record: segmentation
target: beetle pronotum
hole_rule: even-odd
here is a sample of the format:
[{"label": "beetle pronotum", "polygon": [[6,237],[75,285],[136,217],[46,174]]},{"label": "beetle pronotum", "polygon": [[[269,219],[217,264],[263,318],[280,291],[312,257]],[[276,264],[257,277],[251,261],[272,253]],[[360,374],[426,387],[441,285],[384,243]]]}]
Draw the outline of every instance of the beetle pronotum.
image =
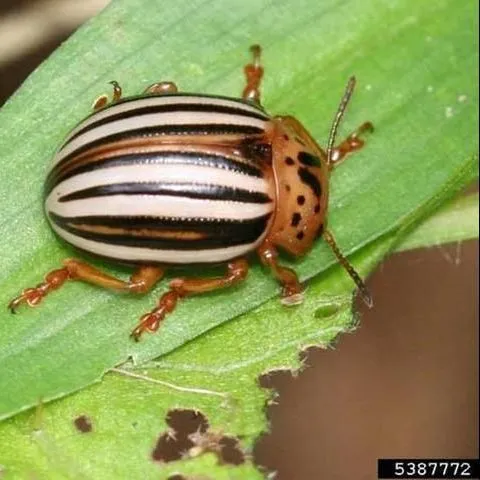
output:
[{"label": "beetle pronotum", "polygon": [[179,93],[174,82],[153,83],[141,96],[123,98],[120,86],[115,81],[112,101],[104,94],[95,101],[93,113],[72,130],[56,154],[45,184],[45,209],[52,228],[64,240],[80,250],[114,262],[131,264],[138,267],[128,282],[117,279],[80,260],[66,258],[62,268],[49,272],[38,286],[26,289],[8,305],[13,312],[22,302],[34,307],[49,293],[70,280],[79,280],[117,291],[147,293],[163,276],[168,265],[228,262],[226,275],[216,278],[176,278],[151,311],[143,316],[131,335],[136,341],[144,331],[156,331],[167,313],[172,313],[180,298],[231,286],[245,279],[249,268],[245,256],[255,250],[282,286],[282,303],[292,305],[302,301],[303,289],[294,270],[279,265],[277,248],[298,257],[310,250],[316,237],[323,236],[339,261],[356,283],[365,302],[371,306],[371,298],[362,280],[339,250],[326,224],[330,172],[345,156],[364,145],[359,135],[374,128],[368,121],[335,148],[336,131],[354,88],[355,78],[350,79],[334,120],[325,152],[296,119],[290,116],[269,116],[261,106],[259,89],[263,73],[258,45],[251,47],[253,62],[245,66],[246,84],[241,99],[210,95]]}]

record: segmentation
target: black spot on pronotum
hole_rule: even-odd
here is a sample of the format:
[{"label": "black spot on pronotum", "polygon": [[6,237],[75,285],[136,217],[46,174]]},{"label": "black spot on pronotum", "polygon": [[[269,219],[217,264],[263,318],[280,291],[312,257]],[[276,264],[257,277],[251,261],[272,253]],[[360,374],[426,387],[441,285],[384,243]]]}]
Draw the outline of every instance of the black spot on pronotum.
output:
[{"label": "black spot on pronotum", "polygon": [[316,204],[314,208],[314,211],[317,215],[320,211],[320,204]]},{"label": "black spot on pronotum", "polygon": [[303,232],[299,232],[296,236],[296,237],[298,240],[302,240],[304,238],[304,234]]},{"label": "black spot on pronotum", "polygon": [[299,224],[301,220],[301,217],[300,213],[296,212],[292,215],[291,222],[291,226],[293,227],[297,227]]},{"label": "black spot on pronotum", "polygon": [[304,151],[300,151],[302,152],[299,152],[297,157],[300,163],[307,166],[312,166],[319,167],[321,166],[320,159],[317,157],[311,154]]},{"label": "black spot on pronotum", "polygon": [[291,188],[290,185],[286,184],[288,185],[285,185],[285,188],[287,192],[290,192]]},{"label": "black spot on pronotum", "polygon": [[301,180],[305,185],[309,186],[317,197],[321,197],[321,186],[319,181],[315,175],[310,172],[307,168],[303,167],[298,169],[298,174]]},{"label": "black spot on pronotum", "polygon": [[87,433],[91,432],[93,428],[91,420],[85,415],[82,415],[75,418],[74,423],[75,426],[79,432],[83,433]]},{"label": "black spot on pronotum", "polygon": [[285,162],[287,165],[291,165],[290,166],[295,164],[295,161],[290,157],[286,157]]},{"label": "black spot on pronotum", "polygon": [[283,137],[284,140],[289,141],[289,136],[286,134],[284,134]]},{"label": "black spot on pronotum", "polygon": [[304,205],[305,201],[305,197],[303,195],[299,195],[297,198],[297,202],[300,206]]}]

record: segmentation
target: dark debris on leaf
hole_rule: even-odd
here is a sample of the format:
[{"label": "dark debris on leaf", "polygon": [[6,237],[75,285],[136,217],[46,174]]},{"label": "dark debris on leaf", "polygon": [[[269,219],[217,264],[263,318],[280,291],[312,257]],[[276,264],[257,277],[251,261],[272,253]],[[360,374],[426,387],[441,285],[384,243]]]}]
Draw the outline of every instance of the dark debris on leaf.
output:
[{"label": "dark debris on leaf", "polygon": [[77,417],[76,417],[74,421],[74,424],[77,430],[82,433],[89,433],[93,430],[93,426],[91,421],[89,417],[85,415],[81,415]]}]

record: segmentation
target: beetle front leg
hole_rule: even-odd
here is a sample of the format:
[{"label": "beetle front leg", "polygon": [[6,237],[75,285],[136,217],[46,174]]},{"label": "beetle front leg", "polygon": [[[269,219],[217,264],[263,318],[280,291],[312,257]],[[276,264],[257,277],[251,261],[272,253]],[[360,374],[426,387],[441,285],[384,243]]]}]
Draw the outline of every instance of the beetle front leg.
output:
[{"label": "beetle front leg", "polygon": [[333,148],[332,153],[331,162],[328,169],[332,169],[338,165],[347,155],[360,149],[364,146],[365,142],[361,137],[364,133],[372,133],[374,130],[373,124],[368,121],[364,123],[347,137],[343,142]]},{"label": "beetle front leg", "polygon": [[247,276],[249,267],[247,261],[243,259],[238,259],[229,263],[226,275],[222,277],[207,279],[191,279],[179,278],[173,279],[170,283],[168,291],[161,296],[156,308],[142,317],[136,328],[132,331],[131,336],[137,342],[142,333],[146,331],[151,332],[158,330],[161,322],[167,314],[172,312],[180,299],[190,295],[200,294],[232,286],[244,280]]},{"label": "beetle front leg", "polygon": [[23,290],[22,294],[11,301],[8,306],[14,314],[19,305],[25,303],[32,307],[38,305],[46,295],[62,286],[68,280],[77,280],[92,284],[109,289],[126,292],[141,293],[146,293],[164,276],[164,269],[154,266],[145,266],[141,267],[133,274],[128,282],[126,282],[106,274],[98,269],[88,264],[76,259],[67,259],[63,262],[64,267],[50,272],[46,275],[44,281],[35,287]]},{"label": "beetle front leg", "polygon": [[260,62],[261,48],[259,45],[254,45],[250,47],[253,57],[253,63],[248,64],[244,67],[244,71],[246,78],[246,85],[241,96],[244,100],[248,100],[260,104],[260,85],[264,70]]},{"label": "beetle front leg", "polygon": [[281,297],[282,304],[289,306],[296,305],[302,303],[304,298],[304,289],[298,279],[296,272],[289,268],[279,265],[278,260],[278,252],[267,240],[256,250],[263,264],[269,267],[276,278],[282,286]]},{"label": "beetle front leg", "polygon": [[[122,89],[118,82],[114,81],[111,81],[110,84],[113,85],[113,94],[111,104],[121,99],[122,95]],[[107,94],[103,94],[96,99],[93,104],[92,108],[95,110],[105,107],[109,102],[108,100],[109,98]]]}]

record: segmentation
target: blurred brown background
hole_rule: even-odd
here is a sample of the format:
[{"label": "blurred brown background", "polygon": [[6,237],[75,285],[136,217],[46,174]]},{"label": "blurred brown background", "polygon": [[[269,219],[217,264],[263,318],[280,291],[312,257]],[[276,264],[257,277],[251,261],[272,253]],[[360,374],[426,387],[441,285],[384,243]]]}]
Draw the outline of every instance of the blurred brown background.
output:
[{"label": "blurred brown background", "polygon": [[[255,451],[255,461],[270,471],[277,470],[277,480],[348,479],[368,480],[376,478],[376,459],[380,457],[478,457],[478,241],[471,242],[394,255],[384,262],[368,282],[375,300],[375,308],[369,311],[359,302],[358,307],[362,313],[361,327],[354,334],[341,337],[335,350],[312,349],[305,354],[308,368],[295,378],[285,373],[275,373],[261,380],[262,385],[275,388],[279,393],[277,405],[269,407],[268,414],[271,421],[271,433],[260,438]],[[107,4],[109,0],[0,0],[0,106],[16,90],[29,73],[83,22]]]}]

